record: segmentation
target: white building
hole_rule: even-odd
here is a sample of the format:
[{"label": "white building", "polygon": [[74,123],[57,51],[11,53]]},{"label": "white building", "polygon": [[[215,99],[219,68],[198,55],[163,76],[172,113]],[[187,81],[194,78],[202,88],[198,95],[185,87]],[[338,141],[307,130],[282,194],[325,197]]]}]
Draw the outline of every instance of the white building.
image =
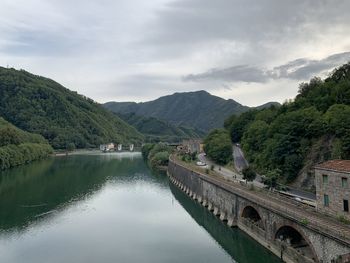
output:
[{"label": "white building", "polygon": [[108,143],[110,144],[104,144],[100,145],[100,150],[105,152],[109,151],[114,150],[115,147],[113,143]]}]

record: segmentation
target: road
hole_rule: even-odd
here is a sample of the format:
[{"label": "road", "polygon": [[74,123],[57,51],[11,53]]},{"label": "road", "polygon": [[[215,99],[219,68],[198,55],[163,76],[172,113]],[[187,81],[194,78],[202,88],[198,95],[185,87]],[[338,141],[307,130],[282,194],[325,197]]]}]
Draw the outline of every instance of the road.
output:
[{"label": "road", "polygon": [[316,201],[316,194],[308,192],[303,191],[298,189],[292,189],[289,187],[288,193],[295,196],[295,197],[299,197],[299,198],[311,201]]},{"label": "road", "polygon": [[249,165],[247,161],[244,156],[243,152],[242,152],[241,148],[236,145],[234,145],[233,148],[233,155],[234,163],[235,167],[238,172],[243,172],[241,171],[249,166]]},{"label": "road", "polygon": [[[207,159],[204,153],[198,154],[198,159],[202,162],[207,164],[206,168],[210,168],[211,165],[214,165],[214,170],[218,173],[222,175],[225,179],[233,181],[238,180],[243,180],[243,177],[241,173],[243,169],[249,167],[248,163],[244,156],[244,154],[240,147],[234,144],[233,149],[233,154],[234,164],[237,172],[228,169],[220,166]],[[293,189],[288,186],[289,190],[285,192],[293,198],[299,198],[303,200],[316,201],[316,195],[312,193],[303,191],[298,189]],[[261,177],[258,173],[257,176],[252,183],[255,186],[261,188],[266,187],[261,181]]]},{"label": "road", "polygon": [[[208,159],[205,155],[206,154],[202,153],[198,155],[198,159],[203,163],[205,163],[207,164],[205,168],[211,169],[210,168],[211,164],[212,165],[214,166],[214,170],[224,178],[230,181],[236,181],[243,180],[243,177],[241,173],[238,173],[226,168],[216,164]],[[260,188],[262,188],[265,186],[257,179],[252,182],[253,185]]]}]

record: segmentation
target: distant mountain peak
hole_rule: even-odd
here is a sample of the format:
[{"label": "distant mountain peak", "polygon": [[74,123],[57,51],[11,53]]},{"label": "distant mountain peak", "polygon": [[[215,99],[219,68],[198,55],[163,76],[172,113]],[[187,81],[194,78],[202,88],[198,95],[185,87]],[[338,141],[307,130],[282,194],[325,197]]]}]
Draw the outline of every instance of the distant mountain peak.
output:
[{"label": "distant mountain peak", "polygon": [[188,126],[206,132],[213,128],[221,127],[225,119],[232,114],[239,114],[249,109],[249,108],[240,104],[232,99],[228,100],[215,96],[204,90],[198,90],[200,91],[181,92],[177,92],[171,95],[163,96],[155,100],[141,103],[125,103],[111,102],[104,104],[106,108],[116,113],[127,114],[133,112],[138,115],[148,117],[154,117],[172,124]]},{"label": "distant mountain peak", "polygon": [[[233,114],[239,114],[250,109],[250,108],[239,103],[232,99],[225,99],[211,94],[204,90],[197,90],[199,91],[181,92],[177,92],[170,95],[163,96],[155,100],[141,103],[110,102],[103,105],[107,108],[116,113],[125,114],[134,113],[137,115],[147,117],[153,117],[177,125],[182,125],[194,128],[201,131],[207,132],[211,129],[215,128],[222,127],[225,119]],[[267,103],[258,107],[265,108],[277,103],[273,102],[271,103]]]}]

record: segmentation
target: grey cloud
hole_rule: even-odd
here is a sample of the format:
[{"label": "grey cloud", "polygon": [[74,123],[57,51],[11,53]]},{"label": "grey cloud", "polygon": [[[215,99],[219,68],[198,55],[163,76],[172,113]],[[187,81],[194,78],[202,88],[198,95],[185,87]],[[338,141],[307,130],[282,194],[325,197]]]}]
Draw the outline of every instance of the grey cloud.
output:
[{"label": "grey cloud", "polygon": [[266,70],[255,66],[240,65],[227,68],[219,69],[215,68],[203,73],[197,74],[190,74],[183,77],[183,81],[200,81],[217,80],[227,82],[244,82],[251,83],[249,82],[263,83],[269,80],[274,79],[306,80],[315,75],[323,73],[323,71],[327,71],[350,61],[350,52],[344,52],[329,56],[320,60],[312,60],[305,58],[300,58],[282,65],[277,66],[270,70]]},{"label": "grey cloud", "polygon": [[279,41],[284,39],[289,36],[295,38],[299,34],[306,30],[305,24],[310,25],[309,30],[313,33],[340,23],[345,26],[350,20],[347,12],[350,8],[350,2],[342,0],[328,1],[298,0],[289,1],[271,0],[262,1],[260,0],[219,0],[215,1],[209,0],[179,0],[173,2],[160,10],[156,19],[153,25],[153,35],[150,39],[151,43],[173,45],[178,44],[183,45],[196,43],[204,41],[223,40],[269,42],[273,40]]},{"label": "grey cloud", "polygon": [[[233,82],[258,83],[266,83],[271,86],[270,80],[285,79],[289,80],[302,79],[337,65],[346,54],[337,54],[326,59],[318,61],[307,59],[299,59],[280,66],[280,58],[287,54],[286,61],[298,57],[306,57],[316,54],[326,54],[349,48],[350,20],[348,13],[350,1],[344,0],[214,0],[110,0],[88,1],[55,0],[49,1],[26,0],[24,5],[22,1],[0,1],[0,64],[28,70],[41,75],[54,77],[57,82],[68,83],[70,88],[99,100],[104,100],[109,97],[143,100],[178,91],[205,89],[214,93],[221,89],[229,90]],[[198,72],[203,69],[204,64],[208,68],[215,68],[207,72],[189,75],[181,79],[181,75],[187,72]],[[338,44],[329,48],[329,39]],[[215,86],[212,81],[228,82]],[[293,89],[294,83],[285,87]],[[278,66],[265,68],[270,64]],[[310,47],[315,47],[314,53]]]},{"label": "grey cloud", "polygon": [[33,30],[33,31],[26,30],[13,37],[13,43],[10,43],[10,45],[3,45],[0,49],[1,51],[18,56],[45,56],[54,54],[57,55],[71,54],[82,48],[81,39],[74,38],[62,35],[55,34],[50,32]]},{"label": "grey cloud", "polygon": [[258,82],[256,83],[265,82],[268,80],[268,76],[265,71],[257,67],[244,65],[240,65],[222,69],[217,69],[219,68],[212,69],[207,72],[199,74],[191,74],[183,77],[183,81],[195,81],[216,80],[222,80],[230,82]]},{"label": "grey cloud", "polygon": [[350,52],[345,52],[332,55],[320,60],[312,60],[304,58],[295,60],[280,66],[273,68],[273,70],[269,72],[270,76],[275,79],[278,78],[286,78],[298,80],[304,80],[309,78],[315,75],[332,69],[345,63],[350,61]]}]

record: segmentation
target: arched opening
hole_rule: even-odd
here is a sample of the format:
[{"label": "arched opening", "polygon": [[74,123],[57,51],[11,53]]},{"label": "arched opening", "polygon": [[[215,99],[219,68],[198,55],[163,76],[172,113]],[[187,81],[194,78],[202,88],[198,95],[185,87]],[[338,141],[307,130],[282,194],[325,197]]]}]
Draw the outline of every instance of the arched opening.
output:
[{"label": "arched opening", "polygon": [[242,217],[248,219],[252,221],[257,222],[261,220],[261,218],[257,210],[251,206],[248,206],[244,208],[242,213]]},{"label": "arched opening", "polygon": [[265,230],[265,228],[261,217],[259,213],[254,207],[250,206],[247,206],[243,209],[241,217],[244,218],[243,222],[248,225],[251,226],[255,226],[263,230]]},{"label": "arched opening", "polygon": [[318,262],[316,260],[316,256],[310,245],[305,239],[301,233],[293,227],[289,226],[281,226],[277,231],[275,235],[275,239],[281,242],[282,245],[287,249],[293,249],[290,251],[293,251],[306,258],[314,262]]}]

